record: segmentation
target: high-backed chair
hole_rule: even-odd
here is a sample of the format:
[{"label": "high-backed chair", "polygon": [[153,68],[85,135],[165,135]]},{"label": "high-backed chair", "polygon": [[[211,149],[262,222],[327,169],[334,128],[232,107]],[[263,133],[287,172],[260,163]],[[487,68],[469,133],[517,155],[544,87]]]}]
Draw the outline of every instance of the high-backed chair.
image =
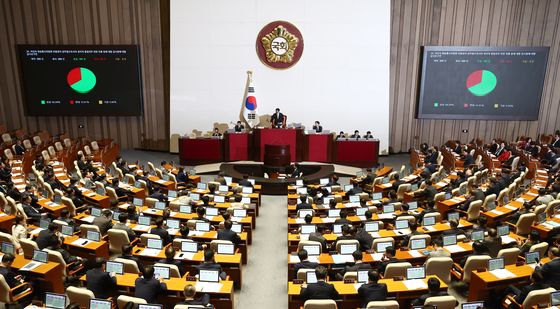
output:
[{"label": "high-backed chair", "polygon": [[556,290],[553,288],[547,288],[545,289],[536,290],[529,292],[522,304],[518,303],[512,295],[508,295],[506,301],[505,301],[509,308],[524,308],[522,309],[538,308],[540,304],[548,304],[550,301],[550,294]]},{"label": "high-backed chair", "polygon": [[321,243],[317,241],[301,240],[300,240],[298,244],[298,251],[302,250],[303,248],[303,246],[312,245],[317,245],[321,246],[322,250],[323,249],[325,248],[322,248],[322,244]]},{"label": "high-backed chair", "polygon": [[154,208],[155,207],[155,203],[159,201],[158,200],[154,198],[147,197],[144,201],[144,205],[145,205],[150,208]]},{"label": "high-backed chair", "polygon": [[431,213],[426,213],[424,216],[424,218],[429,217],[435,217],[435,222],[437,223],[441,222],[441,213],[439,212],[433,212]]},{"label": "high-backed chair", "polygon": [[170,267],[169,268],[170,270],[170,274],[169,272],[170,277],[179,278],[181,278],[181,275],[178,266],[173,264],[159,263],[155,263],[154,266]]},{"label": "high-backed chair", "polygon": [[488,205],[491,205],[493,202],[495,205],[496,201],[496,194],[492,194],[485,197],[482,207],[483,209],[488,210]]},{"label": "high-backed chair", "polygon": [[468,208],[467,211],[467,220],[470,222],[475,221],[478,219],[480,215],[483,202],[479,200],[477,200],[470,203]]},{"label": "high-backed chair", "polygon": [[147,243],[148,239],[161,239],[161,237],[159,235],[147,233],[144,233],[140,235],[140,241],[142,245],[147,246]]},{"label": "high-backed chair", "polygon": [[122,258],[117,258],[113,261],[118,262],[120,262],[124,264],[124,272],[127,273],[132,273],[136,274],[140,273],[140,271],[137,263],[133,260]]},{"label": "high-backed chair", "polygon": [[21,238],[23,239],[19,239],[19,242],[23,251],[23,254],[26,259],[32,259],[34,250],[39,250],[37,243],[34,240],[26,238]]},{"label": "high-backed chair", "polygon": [[89,304],[90,300],[95,298],[95,297],[94,293],[86,288],[80,288],[72,286],[69,286],[66,290],[66,294],[68,297],[70,303],[75,303],[79,304],[81,308],[89,308]]},{"label": "high-backed chair", "polygon": [[80,226],[80,230],[82,234],[83,235],[87,235],[87,231],[94,231],[100,233],[100,230],[98,226],[97,225],[89,224],[81,224]]},{"label": "high-backed chair", "polygon": [[389,300],[387,301],[372,301],[368,303],[366,309],[399,309],[399,303],[395,300]]},{"label": "high-backed chair", "polygon": [[[137,308],[139,304],[147,304],[146,300],[142,299],[144,298],[140,298],[124,295],[119,295],[117,299],[117,305],[118,309],[121,309],[125,308],[128,303],[132,303],[136,305],[134,308]],[[189,304],[188,308],[192,307]]]},{"label": "high-backed chair", "polygon": [[307,268],[300,268],[297,273],[296,276],[297,279],[306,281],[306,276],[307,272],[315,272],[315,269]]},{"label": "high-backed chair", "polygon": [[379,243],[388,242],[392,242],[392,246],[394,247],[395,242],[394,238],[390,237],[381,237],[383,238],[378,238],[374,239],[372,245],[372,249],[377,252],[377,244]]},{"label": "high-backed chair", "polygon": [[325,299],[323,300],[307,300],[304,304],[304,309],[336,309],[338,308],[336,302],[333,300],[329,300]]},{"label": "high-backed chair", "polygon": [[546,212],[548,217],[553,217],[555,212],[555,209],[559,207],[560,207],[560,200],[556,199],[548,203],[547,208],[546,206],[545,212]]},{"label": "high-backed chair", "polygon": [[385,272],[383,276],[386,279],[398,277],[406,277],[406,269],[413,266],[408,262],[398,262],[396,263],[391,263],[386,266]]},{"label": "high-backed chair", "polygon": [[548,248],[549,244],[547,242],[543,241],[530,247],[529,252],[539,252],[541,258],[546,256],[546,252]]},{"label": "high-backed chair", "polygon": [[530,232],[531,231],[531,227],[535,221],[537,216],[533,213],[525,213],[527,214],[522,214],[519,218],[515,226],[516,228],[516,234],[523,236],[527,236]]},{"label": "high-backed chair", "polygon": [[451,282],[451,270],[453,266],[453,261],[451,257],[432,257],[427,260],[425,264],[426,270],[426,275],[435,275],[447,284]]},{"label": "high-backed chair", "polygon": [[0,242],[5,242],[13,244],[16,248],[17,247],[19,246],[19,242],[15,240],[15,239],[11,234],[0,232]]},{"label": "high-backed chair", "polygon": [[516,264],[518,258],[520,253],[520,249],[518,248],[509,248],[505,249],[502,249],[498,252],[497,257],[503,257],[504,259],[504,264],[507,265],[512,265]]},{"label": "high-backed chair", "polygon": [[453,296],[447,295],[449,296],[440,296],[430,297],[425,300],[424,306],[429,306],[431,305],[435,307],[433,308],[444,309],[453,309],[458,305],[458,301]]},{"label": "high-backed chair", "polygon": [[130,240],[126,231],[118,229],[113,229],[113,228],[108,230],[109,247],[109,251],[112,253],[122,253],[122,246],[125,245],[130,244]]},{"label": "high-backed chair", "polygon": [[354,239],[350,240],[340,240],[336,242],[336,252],[337,250],[338,254],[341,254],[341,249],[342,245],[356,245],[356,247],[359,251],[360,246],[359,241]]},{"label": "high-backed chair", "polygon": [[14,287],[10,288],[5,279],[3,275],[0,275],[0,302],[5,304],[17,302],[21,299],[28,296],[32,294],[33,292],[32,286],[25,282]]},{"label": "high-backed chair", "polygon": [[75,267],[74,269],[73,265],[77,262],[73,262],[69,264],[66,263],[61,253],[60,252],[48,249],[46,249],[46,248],[42,250],[48,253],[48,260],[52,262],[58,263],[61,265],[62,269],[62,280],[65,282],[68,276],[72,276],[79,272],[79,271],[83,270],[83,266]]},{"label": "high-backed chair", "polygon": [[466,283],[470,283],[472,272],[477,269],[482,268],[487,268],[488,262],[491,257],[487,255],[482,256],[480,255],[474,255],[468,257],[465,264],[463,268],[456,264],[455,263],[455,267],[459,270],[460,273],[452,272],[456,277]]}]

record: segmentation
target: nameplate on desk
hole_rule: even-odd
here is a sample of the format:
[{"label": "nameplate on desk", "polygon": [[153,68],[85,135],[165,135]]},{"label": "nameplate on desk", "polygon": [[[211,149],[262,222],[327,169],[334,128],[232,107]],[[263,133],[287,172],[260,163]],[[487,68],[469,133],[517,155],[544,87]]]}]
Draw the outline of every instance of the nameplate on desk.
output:
[{"label": "nameplate on desk", "polygon": [[[144,225],[137,225],[132,229],[135,231],[140,231],[147,232],[150,228],[150,226]],[[192,235],[192,232],[191,233]]]},{"label": "nameplate on desk", "polygon": [[421,279],[415,279],[411,280],[404,280],[403,282],[407,289],[412,290],[421,289],[425,289],[427,288],[427,284]]}]

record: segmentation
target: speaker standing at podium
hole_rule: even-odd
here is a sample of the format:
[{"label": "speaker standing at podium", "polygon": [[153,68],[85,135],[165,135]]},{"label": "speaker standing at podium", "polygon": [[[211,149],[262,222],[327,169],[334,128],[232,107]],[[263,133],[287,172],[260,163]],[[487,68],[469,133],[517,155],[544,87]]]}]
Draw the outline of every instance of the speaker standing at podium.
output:
[{"label": "speaker standing at podium", "polygon": [[273,128],[280,128],[283,126],[284,122],[284,115],[281,113],[279,108],[276,108],[275,113],[272,115],[270,120]]},{"label": "speaker standing at podium", "polygon": [[240,133],[241,132],[245,129],[242,123],[240,122],[242,121],[237,121],[236,126],[235,124],[234,130],[236,133]]},{"label": "speaker standing at podium", "polygon": [[322,127],[319,121],[315,121],[314,125],[313,126],[313,131],[314,129],[316,133],[321,133],[322,131]]}]

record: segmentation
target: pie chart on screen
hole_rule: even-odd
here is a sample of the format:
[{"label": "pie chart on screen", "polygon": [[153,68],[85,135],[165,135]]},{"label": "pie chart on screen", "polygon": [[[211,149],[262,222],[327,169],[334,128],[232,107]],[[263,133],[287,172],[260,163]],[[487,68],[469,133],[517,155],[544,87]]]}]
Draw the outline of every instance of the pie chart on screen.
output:
[{"label": "pie chart on screen", "polygon": [[497,84],[497,79],[496,75],[492,72],[488,70],[478,70],[473,72],[467,77],[466,84],[467,89],[475,96],[484,96],[492,92],[495,88]]},{"label": "pie chart on screen", "polygon": [[82,94],[90,92],[94,88],[96,84],[96,77],[94,73],[90,70],[86,68],[82,67],[76,67],[69,71],[67,75],[67,81],[69,86],[75,91]]}]

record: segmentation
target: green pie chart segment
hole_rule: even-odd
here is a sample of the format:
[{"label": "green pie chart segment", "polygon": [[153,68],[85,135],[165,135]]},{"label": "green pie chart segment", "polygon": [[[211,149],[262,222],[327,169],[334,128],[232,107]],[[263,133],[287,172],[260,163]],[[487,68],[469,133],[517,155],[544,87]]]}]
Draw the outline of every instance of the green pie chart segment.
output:
[{"label": "green pie chart segment", "polygon": [[484,96],[492,92],[495,88],[497,84],[497,79],[496,75],[492,72],[487,70],[478,70],[473,72],[467,77],[466,84],[467,89],[475,96]]},{"label": "green pie chart segment", "polygon": [[91,91],[95,87],[96,83],[96,77],[94,73],[90,70],[86,68],[82,67],[76,67],[69,71],[67,78],[68,85],[75,91],[79,93],[87,93]]}]

